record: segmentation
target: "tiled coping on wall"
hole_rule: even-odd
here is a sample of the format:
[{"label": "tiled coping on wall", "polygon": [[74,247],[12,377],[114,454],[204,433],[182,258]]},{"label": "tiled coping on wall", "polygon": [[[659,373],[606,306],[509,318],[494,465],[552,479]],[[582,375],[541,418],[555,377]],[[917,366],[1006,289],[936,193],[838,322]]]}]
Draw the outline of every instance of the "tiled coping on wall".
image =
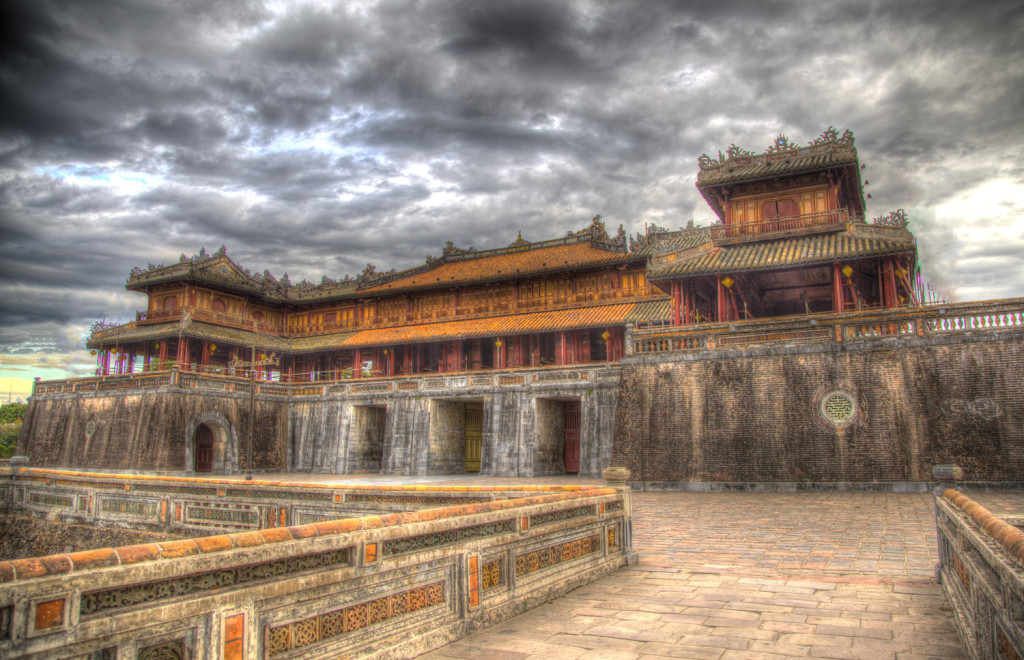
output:
[{"label": "tiled coping on wall", "polygon": [[953,609],[955,621],[965,647],[973,659],[990,658],[1018,659],[1024,656],[1024,519],[1001,520],[980,504],[954,489],[949,489],[936,499],[936,508],[940,558],[939,573],[945,595]]},{"label": "tiled coping on wall", "polygon": [[317,485],[100,475],[63,471],[26,470],[17,480],[101,480],[124,487],[144,483],[244,488],[293,487],[302,489],[440,497],[465,493],[505,493],[506,499],[255,530],[192,539],[88,551],[0,562],[0,656],[15,658],[56,652],[72,657],[151,657],[257,658],[413,656],[518,613],[623,566],[631,552],[628,491],[614,488],[539,486],[505,488],[397,486],[386,488],[322,487]]},{"label": "tiled coping on wall", "polygon": [[430,507],[449,506],[518,498],[541,492],[568,492],[598,488],[593,485],[569,486],[528,485],[520,486],[456,486],[323,484],[260,480],[249,481],[144,475],[126,475],[43,469],[22,469],[11,473],[9,480],[0,471],[0,508],[8,506],[15,511],[62,521],[98,525],[115,525],[188,536],[276,528],[348,517],[413,511]]}]

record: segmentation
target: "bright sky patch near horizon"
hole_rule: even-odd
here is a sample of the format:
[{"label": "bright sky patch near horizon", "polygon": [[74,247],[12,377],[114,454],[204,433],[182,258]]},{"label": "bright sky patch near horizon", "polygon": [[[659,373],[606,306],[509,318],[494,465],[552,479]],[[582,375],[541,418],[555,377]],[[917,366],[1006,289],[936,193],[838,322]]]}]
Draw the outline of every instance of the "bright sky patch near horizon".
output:
[{"label": "bright sky patch near horizon", "polygon": [[1020,2],[641,2],[446,1],[314,2],[111,0],[11,0],[0,5],[0,290],[0,390],[27,397],[32,379],[91,374],[96,365],[83,344],[90,324],[101,319],[130,321],[145,302],[122,287],[130,269],[225,245],[231,258],[250,270],[314,282],[358,274],[369,261],[381,269],[414,267],[451,240],[461,247],[499,248],[517,237],[542,241],[584,227],[595,214],[635,235],[651,222],[670,228],[714,220],[694,186],[699,154],[715,155],[733,143],[760,154],[780,133],[804,145],[830,126],[854,131],[870,195],[869,218],[903,207],[909,215],[926,281],[952,301],[1024,296],[1024,10]]}]

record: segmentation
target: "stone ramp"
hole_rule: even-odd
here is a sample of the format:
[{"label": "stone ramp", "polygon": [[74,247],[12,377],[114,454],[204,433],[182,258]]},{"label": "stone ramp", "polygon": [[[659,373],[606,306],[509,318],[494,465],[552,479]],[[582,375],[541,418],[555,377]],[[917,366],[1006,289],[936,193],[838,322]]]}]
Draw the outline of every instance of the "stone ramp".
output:
[{"label": "stone ramp", "polygon": [[[421,657],[434,659],[619,658],[755,658],[800,657],[884,659],[966,658],[941,589],[932,577],[937,554],[932,495],[865,492],[798,493],[633,493],[634,543],[641,562],[579,589],[557,600]],[[971,494],[995,511],[1024,510],[1024,494]]]}]

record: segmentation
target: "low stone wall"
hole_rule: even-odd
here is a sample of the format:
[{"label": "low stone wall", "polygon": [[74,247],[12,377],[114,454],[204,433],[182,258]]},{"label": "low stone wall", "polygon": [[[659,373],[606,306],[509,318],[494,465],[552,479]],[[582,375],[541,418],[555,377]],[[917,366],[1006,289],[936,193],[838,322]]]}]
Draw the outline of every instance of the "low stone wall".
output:
[{"label": "low stone wall", "polygon": [[[337,496],[356,493],[388,499],[414,498],[444,500],[507,493],[510,498],[370,516],[275,527],[196,538],[0,562],[0,657],[24,657],[57,652],[70,657],[201,657],[206,658],[411,657],[528,609],[615,570],[631,557],[629,492],[624,488],[538,486],[507,489],[481,487],[340,489],[294,484],[300,492],[328,491]],[[31,492],[63,489],[85,488],[81,482],[120,484],[122,492],[131,494],[136,485],[159,483],[166,489],[201,487],[170,478],[125,477],[28,470],[6,488]],[[224,491],[221,510],[231,511],[229,489],[256,491],[287,487],[279,482],[225,482],[214,487]],[[157,507],[168,516],[173,507]]]},{"label": "low stone wall", "polygon": [[0,560],[5,560],[108,547],[114,545],[129,545],[174,540],[180,536],[172,534],[134,529],[102,527],[49,520],[25,515],[9,513],[0,514]]},{"label": "low stone wall", "polygon": [[965,648],[973,659],[1018,659],[1024,657],[1024,525],[1024,519],[1002,520],[962,493],[949,488],[936,501],[937,528],[939,542],[940,564],[937,570],[946,596],[953,609],[955,621]]}]

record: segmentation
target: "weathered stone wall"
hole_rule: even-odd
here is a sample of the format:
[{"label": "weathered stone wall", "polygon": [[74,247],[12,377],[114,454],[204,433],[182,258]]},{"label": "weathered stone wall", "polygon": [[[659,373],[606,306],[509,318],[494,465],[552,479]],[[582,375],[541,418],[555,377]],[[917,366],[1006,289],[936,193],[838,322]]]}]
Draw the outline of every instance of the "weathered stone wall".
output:
[{"label": "weathered stone wall", "polygon": [[462,402],[442,400],[432,401],[431,420],[429,437],[428,474],[448,474],[465,472],[465,408]]},{"label": "weathered stone wall", "polygon": [[[133,470],[186,471],[192,468],[192,441],[197,423],[205,423],[215,428],[223,439],[229,459],[222,471],[232,472],[244,469],[250,423],[248,394],[198,392],[173,388],[162,388],[153,392],[76,394],[44,398],[34,398],[23,427],[19,448],[30,456],[33,465]],[[253,446],[254,468],[260,470],[285,470],[286,462],[289,417],[287,399],[263,397],[256,400]]]},{"label": "weathered stone wall", "polygon": [[[538,444],[537,401],[578,399],[581,403],[581,475],[599,476],[610,460],[618,377],[617,367],[602,365],[586,368],[436,378],[327,385],[303,388],[320,392],[289,397],[287,385],[265,384],[277,394],[256,393],[255,469],[330,473],[379,472],[398,475],[456,474],[465,472],[465,404],[471,401],[483,407],[481,475],[522,476],[564,473],[560,450],[548,436]],[[20,449],[34,466],[157,471],[191,473],[195,467],[193,440],[201,423],[215,431],[214,473],[235,473],[244,470],[248,435],[248,384],[221,378],[189,375],[194,388],[164,387],[139,392],[143,385],[124,376],[104,380],[105,391],[72,392],[73,382],[48,386],[46,393],[32,397]]]},{"label": "weathered stone wall", "polygon": [[152,543],[182,538],[178,535],[115,527],[102,527],[46,520],[30,516],[7,513],[0,516],[0,561],[28,557],[35,557],[61,553],[76,552],[116,546]]},{"label": "weathered stone wall", "polygon": [[859,344],[835,344],[729,352],[662,355],[624,360],[619,396],[612,464],[628,466],[636,480],[670,485],[679,482],[827,482],[928,481],[933,464],[957,463],[971,480],[1020,480],[1024,465],[1024,334],[1017,331],[996,337],[905,338]]}]

